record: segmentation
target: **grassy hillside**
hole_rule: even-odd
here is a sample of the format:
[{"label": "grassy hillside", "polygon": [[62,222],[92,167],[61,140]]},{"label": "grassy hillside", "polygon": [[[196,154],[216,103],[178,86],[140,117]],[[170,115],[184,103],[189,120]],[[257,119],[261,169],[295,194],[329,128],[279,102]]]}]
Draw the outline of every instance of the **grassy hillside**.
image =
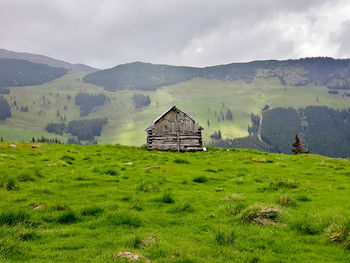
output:
[{"label": "grassy hillside", "polygon": [[10,59],[0,58],[0,87],[22,86],[35,85],[40,85],[47,82],[63,76],[69,71],[63,68],[57,68],[42,64],[33,63],[28,61],[15,59]]},{"label": "grassy hillside", "polygon": [[85,82],[102,86],[109,90],[116,90],[130,88],[145,90],[153,90],[165,85],[175,84],[179,82],[196,78],[214,79],[225,81],[243,80],[250,83],[257,77],[269,78],[273,77],[277,78],[284,84],[296,86],[300,86],[313,83],[319,85],[323,85],[333,89],[350,89],[350,72],[349,67],[350,63],[350,59],[335,59],[327,57],[316,57],[293,60],[285,60],[281,61],[275,60],[254,61],[245,63],[233,63],[225,65],[219,65],[203,68],[199,68],[165,65],[160,65],[138,62],[121,65],[112,68],[89,74],[83,78]]},{"label": "grassy hillside", "polygon": [[[41,136],[67,138],[68,134],[59,136],[45,132],[45,125],[50,122],[60,122],[60,118],[56,116],[57,109],[62,116],[66,115],[66,122],[77,119],[87,119],[105,117],[109,118],[109,123],[105,128],[101,137],[97,138],[99,143],[118,143],[132,145],[141,145],[145,143],[145,135],[144,128],[167,109],[175,105],[192,116],[204,127],[203,136],[205,142],[209,141],[209,135],[220,129],[224,138],[242,137],[247,135],[247,126],[251,124],[250,113],[260,114],[262,108],[267,104],[271,107],[290,107],[297,108],[312,105],[322,105],[338,109],[349,107],[350,97],[343,97],[342,93],[336,94],[329,94],[326,87],[311,84],[304,86],[283,86],[277,78],[256,78],[250,84],[243,81],[229,81],[211,80],[198,78],[172,85],[163,87],[153,91],[127,90],[107,91],[100,87],[86,83],[81,80],[84,74],[71,72],[63,77],[42,85],[10,88],[10,93],[4,96],[12,106],[12,117],[1,122],[0,129],[0,135],[7,140],[29,140],[33,137]],[[88,116],[81,118],[79,108],[74,102],[74,96],[80,92],[91,93],[103,93],[108,97],[109,101],[102,106],[93,109]],[[149,95],[151,99],[151,104],[143,108],[135,108],[132,98],[135,93]],[[228,108],[233,112],[234,121],[218,121],[217,116],[222,110],[225,114]],[[20,111],[20,106],[28,106],[29,112]],[[208,118],[210,122],[210,127],[206,126]],[[13,104],[15,99],[17,103],[18,109]],[[66,99],[68,95],[72,96],[70,100]],[[45,105],[42,97],[45,96]]]},{"label": "grassy hillside", "polygon": [[141,262],[322,262],[348,262],[350,257],[350,198],[348,191],[350,184],[350,163],[346,160],[328,158],[315,155],[303,155],[295,156],[270,154],[249,150],[218,151],[211,148],[209,152],[184,153],[148,151],[143,148],[113,145],[97,146],[16,143],[17,148],[11,148],[9,143],[0,143],[0,262],[125,262],[119,252],[130,252],[142,256]]}]

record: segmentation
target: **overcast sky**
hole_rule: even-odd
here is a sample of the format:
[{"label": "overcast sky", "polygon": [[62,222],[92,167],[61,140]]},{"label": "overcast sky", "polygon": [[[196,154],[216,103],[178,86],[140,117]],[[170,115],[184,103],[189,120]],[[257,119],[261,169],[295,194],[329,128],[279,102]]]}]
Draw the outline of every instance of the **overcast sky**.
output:
[{"label": "overcast sky", "polygon": [[16,51],[38,53],[74,63],[82,63],[101,68],[108,68],[119,64],[136,61],[191,66],[205,66],[263,59],[282,59],[315,56],[350,57],[350,1],[345,0],[169,0],[0,0],[0,48]]}]

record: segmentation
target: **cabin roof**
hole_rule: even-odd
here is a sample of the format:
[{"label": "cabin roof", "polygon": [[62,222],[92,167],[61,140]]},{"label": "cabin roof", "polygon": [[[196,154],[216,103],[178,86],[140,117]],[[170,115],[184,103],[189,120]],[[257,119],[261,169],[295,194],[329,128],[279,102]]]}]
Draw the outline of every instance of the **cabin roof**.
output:
[{"label": "cabin roof", "polygon": [[[196,121],[190,116],[176,107],[177,106],[174,106],[172,107],[166,111],[155,120],[148,126],[145,129],[145,131],[149,130],[152,126],[165,116],[166,114],[172,110],[177,110],[183,113],[184,114],[196,123]],[[204,129],[200,126],[198,127],[202,130]]]}]

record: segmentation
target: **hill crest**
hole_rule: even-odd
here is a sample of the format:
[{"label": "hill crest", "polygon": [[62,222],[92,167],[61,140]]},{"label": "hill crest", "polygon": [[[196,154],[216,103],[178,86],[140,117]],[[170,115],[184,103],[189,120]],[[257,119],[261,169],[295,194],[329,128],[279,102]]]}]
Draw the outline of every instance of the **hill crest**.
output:
[{"label": "hill crest", "polygon": [[74,64],[42,55],[24,52],[17,52],[4,49],[0,49],[0,58],[18,59],[30,61],[35,63],[44,64],[54,67],[60,67],[77,72],[90,73],[100,70],[84,64]]}]

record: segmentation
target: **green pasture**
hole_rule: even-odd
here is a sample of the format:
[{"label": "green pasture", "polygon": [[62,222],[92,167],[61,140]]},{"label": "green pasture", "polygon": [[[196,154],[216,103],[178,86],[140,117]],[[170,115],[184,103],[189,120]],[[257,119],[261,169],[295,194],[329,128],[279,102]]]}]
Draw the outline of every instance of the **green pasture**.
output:
[{"label": "green pasture", "polygon": [[250,150],[220,150],[210,148],[208,152],[185,153],[149,151],[144,148],[117,145],[85,146],[49,144],[14,143],[16,147],[10,147],[10,142],[1,142],[0,147],[0,262],[126,262],[120,252],[131,252],[141,257],[138,262],[219,262],[349,262],[350,256],[350,164],[348,160],[326,158],[318,155],[300,155],[296,156],[271,154]]}]

